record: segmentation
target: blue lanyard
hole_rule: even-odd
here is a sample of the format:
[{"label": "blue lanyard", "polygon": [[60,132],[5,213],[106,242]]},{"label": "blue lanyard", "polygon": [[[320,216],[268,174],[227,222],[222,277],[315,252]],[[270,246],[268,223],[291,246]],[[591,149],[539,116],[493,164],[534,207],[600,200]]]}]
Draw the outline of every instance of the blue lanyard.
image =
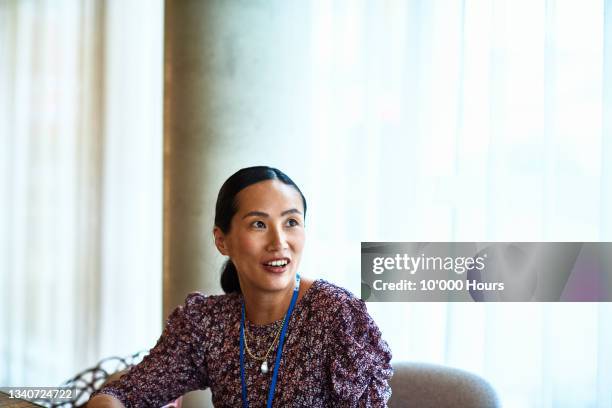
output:
[{"label": "blue lanyard", "polygon": [[[299,274],[296,274],[296,284],[290,304],[286,314],[280,336],[276,359],[271,384],[268,395],[267,404],[267,408],[271,408],[275,390],[278,372],[280,364],[283,346],[289,320],[298,297],[300,278]],[[242,308],[242,312],[240,332],[240,366],[242,389],[242,396],[243,408],[249,408],[245,376],[245,356],[244,339],[245,317],[245,305],[243,300]]]}]

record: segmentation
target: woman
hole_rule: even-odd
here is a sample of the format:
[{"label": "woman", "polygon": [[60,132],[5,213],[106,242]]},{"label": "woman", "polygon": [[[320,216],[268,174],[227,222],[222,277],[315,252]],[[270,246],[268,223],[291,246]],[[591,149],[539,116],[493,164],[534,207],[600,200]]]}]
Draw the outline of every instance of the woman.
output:
[{"label": "woman", "polygon": [[367,312],[365,303],[347,291],[323,280],[314,281],[298,274],[305,237],[306,200],[296,184],[282,172],[271,167],[260,166],[242,169],[230,177],[221,188],[217,200],[214,232],[215,244],[220,253],[228,257],[220,281],[226,295],[210,296],[193,293],[171,314],[161,337],[148,356],[119,380],[106,386],[90,400],[89,407],[140,406],[159,407],[189,391],[211,387],[215,407],[263,406],[296,407],[385,406],[391,392],[388,381],[392,374],[390,363],[391,353],[378,328]]}]

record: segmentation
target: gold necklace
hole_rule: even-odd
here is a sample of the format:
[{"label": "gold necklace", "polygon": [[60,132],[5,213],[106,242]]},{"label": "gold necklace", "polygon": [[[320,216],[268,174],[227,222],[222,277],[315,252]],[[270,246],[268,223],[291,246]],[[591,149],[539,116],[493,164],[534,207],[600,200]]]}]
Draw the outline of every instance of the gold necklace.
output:
[{"label": "gold necklace", "polygon": [[245,330],[245,334],[244,338],[245,348],[249,356],[257,361],[263,361],[260,367],[262,373],[266,374],[269,370],[267,360],[268,356],[273,348],[274,344],[278,341],[283,326],[286,318],[286,315],[285,315],[273,340],[265,355],[262,357],[257,356],[252,353],[249,348],[247,339],[248,337],[248,330],[246,324],[244,328]]}]

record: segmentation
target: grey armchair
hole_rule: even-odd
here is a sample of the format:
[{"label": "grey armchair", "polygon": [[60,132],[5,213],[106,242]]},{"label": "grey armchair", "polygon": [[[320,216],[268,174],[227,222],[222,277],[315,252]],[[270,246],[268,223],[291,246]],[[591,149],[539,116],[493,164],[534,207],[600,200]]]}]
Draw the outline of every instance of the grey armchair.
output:
[{"label": "grey armchair", "polygon": [[489,383],[477,375],[458,369],[433,364],[400,362],[393,364],[394,374],[390,382],[392,390],[392,395],[388,405],[391,408],[413,407],[426,408],[496,408],[501,406],[496,393]]}]

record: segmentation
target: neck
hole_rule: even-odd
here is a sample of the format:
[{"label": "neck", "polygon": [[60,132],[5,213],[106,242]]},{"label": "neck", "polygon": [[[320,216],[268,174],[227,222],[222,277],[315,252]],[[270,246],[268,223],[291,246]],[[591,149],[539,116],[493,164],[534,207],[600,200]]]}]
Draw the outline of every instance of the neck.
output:
[{"label": "neck", "polygon": [[268,324],[281,319],[285,316],[292,298],[294,289],[294,284],[284,290],[277,292],[262,292],[257,290],[249,289],[243,291],[243,295],[245,303],[247,319],[252,323],[259,325]]}]

